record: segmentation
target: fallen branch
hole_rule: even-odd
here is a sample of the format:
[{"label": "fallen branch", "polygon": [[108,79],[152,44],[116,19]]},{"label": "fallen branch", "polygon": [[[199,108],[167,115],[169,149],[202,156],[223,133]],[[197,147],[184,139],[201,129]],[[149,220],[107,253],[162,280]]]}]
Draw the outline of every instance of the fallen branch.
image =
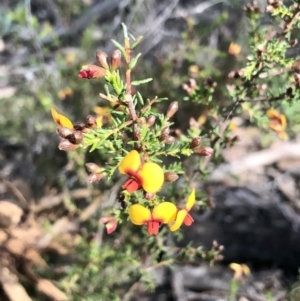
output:
[{"label": "fallen branch", "polygon": [[287,142],[282,144],[278,147],[275,147],[253,153],[248,155],[243,158],[233,162],[229,164],[225,163],[220,165],[218,168],[213,171],[209,179],[210,181],[217,182],[225,180],[229,175],[237,176],[245,172],[253,171],[258,168],[272,164],[280,160],[287,159],[300,159],[300,143],[295,143]]}]

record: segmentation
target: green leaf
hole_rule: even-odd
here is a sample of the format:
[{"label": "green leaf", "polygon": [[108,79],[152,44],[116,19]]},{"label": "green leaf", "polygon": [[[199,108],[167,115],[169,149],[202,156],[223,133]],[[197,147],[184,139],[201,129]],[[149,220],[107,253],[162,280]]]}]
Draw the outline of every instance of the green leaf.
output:
[{"label": "green leaf", "polygon": [[128,34],[127,27],[124,23],[121,23],[123,30],[123,32],[124,38],[128,38]]},{"label": "green leaf", "polygon": [[95,142],[93,143],[91,148],[89,152],[93,152],[98,146],[99,144],[99,140],[95,140]]},{"label": "green leaf", "polygon": [[142,54],[143,53],[139,53],[138,55],[137,53],[137,56],[131,59],[131,61],[129,65],[129,69],[133,69],[135,66],[139,58]]},{"label": "green leaf", "polygon": [[153,78],[149,78],[145,79],[137,81],[133,81],[132,84],[134,86],[136,86],[147,83],[153,80]]},{"label": "green leaf", "polygon": [[138,91],[136,94],[138,102],[142,105],[144,105],[144,101],[142,96]]},{"label": "green leaf", "polygon": [[133,50],[140,42],[143,38],[143,36],[139,36],[132,44],[131,46],[131,50]]}]

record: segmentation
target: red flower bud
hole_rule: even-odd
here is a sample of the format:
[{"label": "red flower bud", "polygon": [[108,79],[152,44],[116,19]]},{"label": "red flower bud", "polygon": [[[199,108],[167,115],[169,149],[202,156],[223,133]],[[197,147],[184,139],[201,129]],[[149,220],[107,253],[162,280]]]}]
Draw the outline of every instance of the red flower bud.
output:
[{"label": "red flower bud", "polygon": [[78,77],[81,78],[88,78],[86,79],[99,78],[104,77],[106,74],[106,70],[103,68],[95,65],[89,64],[91,65],[86,65],[82,67],[82,68],[78,74]]},{"label": "red flower bud", "polygon": [[104,216],[106,217],[102,217],[99,219],[99,223],[105,225],[107,232],[107,234],[110,234],[116,230],[118,223],[118,221],[116,217],[110,216]]}]

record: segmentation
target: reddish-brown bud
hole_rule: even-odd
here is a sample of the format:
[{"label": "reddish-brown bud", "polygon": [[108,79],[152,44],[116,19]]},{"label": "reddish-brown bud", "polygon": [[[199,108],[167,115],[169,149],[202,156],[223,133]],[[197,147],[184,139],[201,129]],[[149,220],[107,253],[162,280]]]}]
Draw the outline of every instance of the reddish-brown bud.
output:
[{"label": "reddish-brown bud", "polygon": [[170,128],[168,127],[166,127],[162,129],[161,134],[164,135],[169,135],[170,132]]},{"label": "reddish-brown bud", "polygon": [[91,183],[98,182],[103,176],[104,175],[100,174],[96,173],[98,174],[92,173],[88,176],[88,181]]},{"label": "reddish-brown bud", "polygon": [[167,134],[161,134],[159,138],[160,141],[164,141],[170,136]]},{"label": "reddish-brown bud", "polygon": [[274,1],[273,6],[276,8],[280,7],[280,5],[281,7],[283,3],[281,2],[283,1],[278,0],[276,1]]},{"label": "reddish-brown bud", "polygon": [[80,144],[83,140],[83,136],[81,131],[74,131],[73,134],[68,137],[68,139],[71,143],[76,144]]},{"label": "reddish-brown bud", "polygon": [[104,77],[106,74],[106,70],[103,68],[96,65],[95,65],[89,64],[91,65],[86,65],[82,67],[82,68],[78,74],[78,77],[81,78],[91,79]]},{"label": "reddish-brown bud", "polygon": [[109,69],[107,58],[107,54],[104,52],[100,50],[99,49],[96,53],[96,58],[98,62],[103,68],[107,70],[108,69]]},{"label": "reddish-brown bud", "polygon": [[61,141],[58,146],[59,149],[65,151],[70,151],[74,150],[79,146],[77,145],[72,143],[68,140],[65,139],[61,140]]},{"label": "reddish-brown bud", "polygon": [[190,147],[193,149],[201,145],[202,140],[201,137],[197,137],[193,138],[190,144]]},{"label": "reddish-brown bud", "polygon": [[86,163],[85,165],[88,171],[88,172],[93,173],[101,173],[101,169],[97,164],[90,162],[92,163]]},{"label": "reddish-brown bud", "polygon": [[175,172],[169,171],[165,173],[164,174],[164,178],[165,182],[172,182],[176,181],[179,177]]},{"label": "reddish-brown bud", "polygon": [[60,137],[65,138],[69,138],[74,132],[74,130],[64,127],[58,127],[57,129],[57,133]]},{"label": "reddish-brown bud", "polygon": [[172,117],[178,110],[178,102],[176,101],[172,101],[174,102],[171,102],[169,106],[166,114],[166,118],[168,119]]},{"label": "reddish-brown bud", "polygon": [[110,62],[111,66],[110,67],[112,71],[113,71],[120,67],[122,55],[120,50],[114,50],[111,55],[111,59]]},{"label": "reddish-brown bud", "polygon": [[147,126],[150,127],[155,123],[156,117],[152,115],[148,117],[146,121]]},{"label": "reddish-brown bud", "polygon": [[97,126],[97,124],[96,117],[95,117],[92,115],[88,115],[86,118],[86,126],[89,127],[93,128]]},{"label": "reddish-brown bud", "polygon": [[164,141],[166,144],[171,144],[175,142],[175,137],[171,136],[169,136],[165,138]]},{"label": "reddish-brown bud", "polygon": [[83,131],[86,127],[87,126],[83,123],[77,123],[79,124],[74,124],[74,129],[78,131]]},{"label": "reddish-brown bud", "polygon": [[197,154],[201,156],[209,156],[213,155],[214,151],[211,147],[207,146],[202,146],[204,147],[196,148],[193,150],[195,154]]}]

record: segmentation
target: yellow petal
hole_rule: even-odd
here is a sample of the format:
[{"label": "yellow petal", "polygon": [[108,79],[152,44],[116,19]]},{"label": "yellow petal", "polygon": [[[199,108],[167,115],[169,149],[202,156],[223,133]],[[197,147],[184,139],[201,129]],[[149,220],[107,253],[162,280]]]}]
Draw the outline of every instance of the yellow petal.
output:
[{"label": "yellow petal", "polygon": [[274,109],[269,109],[266,113],[267,117],[271,119],[275,118],[279,118],[280,115],[278,111]]},{"label": "yellow petal", "polygon": [[74,128],[72,122],[65,116],[60,114],[53,108],[51,108],[51,110],[52,116],[55,122],[60,126],[68,128],[73,130]]},{"label": "yellow petal", "polygon": [[275,121],[271,121],[269,124],[269,127],[273,130],[277,132],[278,130],[278,132],[283,130],[282,126],[277,120],[273,120]]},{"label": "yellow petal", "polygon": [[286,132],[279,132],[278,134],[279,138],[281,138],[283,140],[288,140],[289,137],[288,136]]},{"label": "yellow petal", "polygon": [[102,127],[103,121],[102,123],[103,117],[104,116],[98,116],[96,119],[96,123],[98,127]]},{"label": "yellow petal", "polygon": [[195,202],[195,189],[193,189],[189,197],[188,196],[188,200],[186,204],[186,208],[189,212],[190,210],[193,206]]},{"label": "yellow petal", "polygon": [[281,124],[283,129],[285,129],[287,124],[286,117],[285,115],[281,114],[280,113],[280,118]]},{"label": "yellow petal", "polygon": [[177,211],[177,208],[173,203],[169,202],[163,202],[154,207],[154,208],[152,212],[152,217],[154,220],[158,220],[162,223],[166,224],[171,222],[175,220]]},{"label": "yellow petal", "polygon": [[151,162],[146,162],[142,167],[138,173],[138,174],[141,178],[142,186],[145,191],[151,193],[155,193],[160,190],[164,182],[164,174],[163,170],[158,164]]},{"label": "yellow petal", "polygon": [[128,213],[129,213],[129,217],[132,223],[136,225],[141,225],[151,220],[151,213],[149,209],[139,204],[135,204],[131,206],[130,207]]},{"label": "yellow petal", "polygon": [[136,172],[140,167],[141,163],[140,155],[139,154],[136,150],[132,150],[124,157],[119,166],[119,169],[120,173],[125,174],[127,174],[129,170],[130,171]]},{"label": "yellow petal", "polygon": [[178,211],[175,222],[174,223],[170,228],[171,231],[175,231],[179,229],[183,222],[187,214],[187,211],[184,209],[182,209]]}]

